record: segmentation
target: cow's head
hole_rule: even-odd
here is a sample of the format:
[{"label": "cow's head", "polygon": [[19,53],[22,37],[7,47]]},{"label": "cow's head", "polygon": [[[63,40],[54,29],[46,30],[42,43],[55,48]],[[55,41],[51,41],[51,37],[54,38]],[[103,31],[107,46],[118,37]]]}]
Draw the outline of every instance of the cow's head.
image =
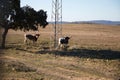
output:
[{"label": "cow's head", "polygon": [[71,38],[69,37],[65,37],[66,40],[69,40]]},{"label": "cow's head", "polygon": [[37,34],[34,35],[38,38],[40,35],[38,32]]}]

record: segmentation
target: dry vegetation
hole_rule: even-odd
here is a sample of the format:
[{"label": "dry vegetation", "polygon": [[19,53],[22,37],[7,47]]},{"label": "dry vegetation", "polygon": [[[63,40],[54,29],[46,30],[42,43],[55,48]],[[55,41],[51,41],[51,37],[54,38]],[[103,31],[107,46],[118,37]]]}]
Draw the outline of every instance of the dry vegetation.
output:
[{"label": "dry vegetation", "polygon": [[49,25],[44,29],[39,28],[41,34],[39,39],[37,43],[35,44],[24,45],[23,42],[23,36],[24,32],[18,31],[9,30],[9,32],[7,36],[6,45],[6,49],[1,49],[0,52],[0,80],[119,80],[120,78],[120,30],[120,26],[101,25],[95,24],[63,24],[63,36],[67,35],[72,37],[67,51],[61,50],[51,50],[50,47],[50,37],[52,34],[52,30],[51,25]]}]

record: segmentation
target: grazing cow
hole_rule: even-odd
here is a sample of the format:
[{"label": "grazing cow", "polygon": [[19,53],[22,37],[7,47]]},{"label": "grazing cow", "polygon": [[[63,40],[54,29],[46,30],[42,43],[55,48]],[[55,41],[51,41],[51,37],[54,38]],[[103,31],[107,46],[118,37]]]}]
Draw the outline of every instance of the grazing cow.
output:
[{"label": "grazing cow", "polygon": [[33,41],[33,43],[36,42],[40,35],[41,34],[24,34],[24,43],[28,42],[26,41],[29,40]]},{"label": "grazing cow", "polygon": [[61,37],[63,38],[59,38],[58,47],[58,48],[61,47],[61,48],[66,46],[68,44],[70,37]]}]

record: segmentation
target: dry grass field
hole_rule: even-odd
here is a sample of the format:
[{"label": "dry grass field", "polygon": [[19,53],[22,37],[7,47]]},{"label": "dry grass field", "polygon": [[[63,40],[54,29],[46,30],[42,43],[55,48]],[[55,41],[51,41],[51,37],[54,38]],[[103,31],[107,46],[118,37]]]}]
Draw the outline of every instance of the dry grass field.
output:
[{"label": "dry grass field", "polygon": [[[9,30],[6,41],[6,49],[0,49],[0,80],[120,80],[120,30],[120,26],[101,25],[99,24],[63,24],[63,30],[62,32],[63,36],[71,36],[70,42],[69,45],[68,50],[54,50],[50,49],[50,40],[52,33],[52,29],[51,25],[49,25],[44,29],[40,28],[39,30],[40,36],[37,43],[33,44],[32,43],[27,45],[23,44],[24,36],[23,38],[24,32],[20,31],[17,31]],[[28,33],[34,33],[32,31]],[[1,42],[1,37],[0,40]]]}]

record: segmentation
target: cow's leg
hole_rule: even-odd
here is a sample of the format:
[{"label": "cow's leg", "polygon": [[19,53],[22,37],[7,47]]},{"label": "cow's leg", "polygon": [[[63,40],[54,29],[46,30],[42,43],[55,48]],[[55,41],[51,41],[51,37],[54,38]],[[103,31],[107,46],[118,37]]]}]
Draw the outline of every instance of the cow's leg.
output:
[{"label": "cow's leg", "polygon": [[24,40],[24,44],[28,43],[27,42],[27,38],[25,36]]},{"label": "cow's leg", "polygon": [[35,41],[33,39],[33,45],[35,45]]},{"label": "cow's leg", "polygon": [[64,48],[62,48],[66,51],[68,47],[68,45],[66,44],[64,44]]},{"label": "cow's leg", "polygon": [[64,44],[61,44],[60,47],[62,50],[64,46]]}]

